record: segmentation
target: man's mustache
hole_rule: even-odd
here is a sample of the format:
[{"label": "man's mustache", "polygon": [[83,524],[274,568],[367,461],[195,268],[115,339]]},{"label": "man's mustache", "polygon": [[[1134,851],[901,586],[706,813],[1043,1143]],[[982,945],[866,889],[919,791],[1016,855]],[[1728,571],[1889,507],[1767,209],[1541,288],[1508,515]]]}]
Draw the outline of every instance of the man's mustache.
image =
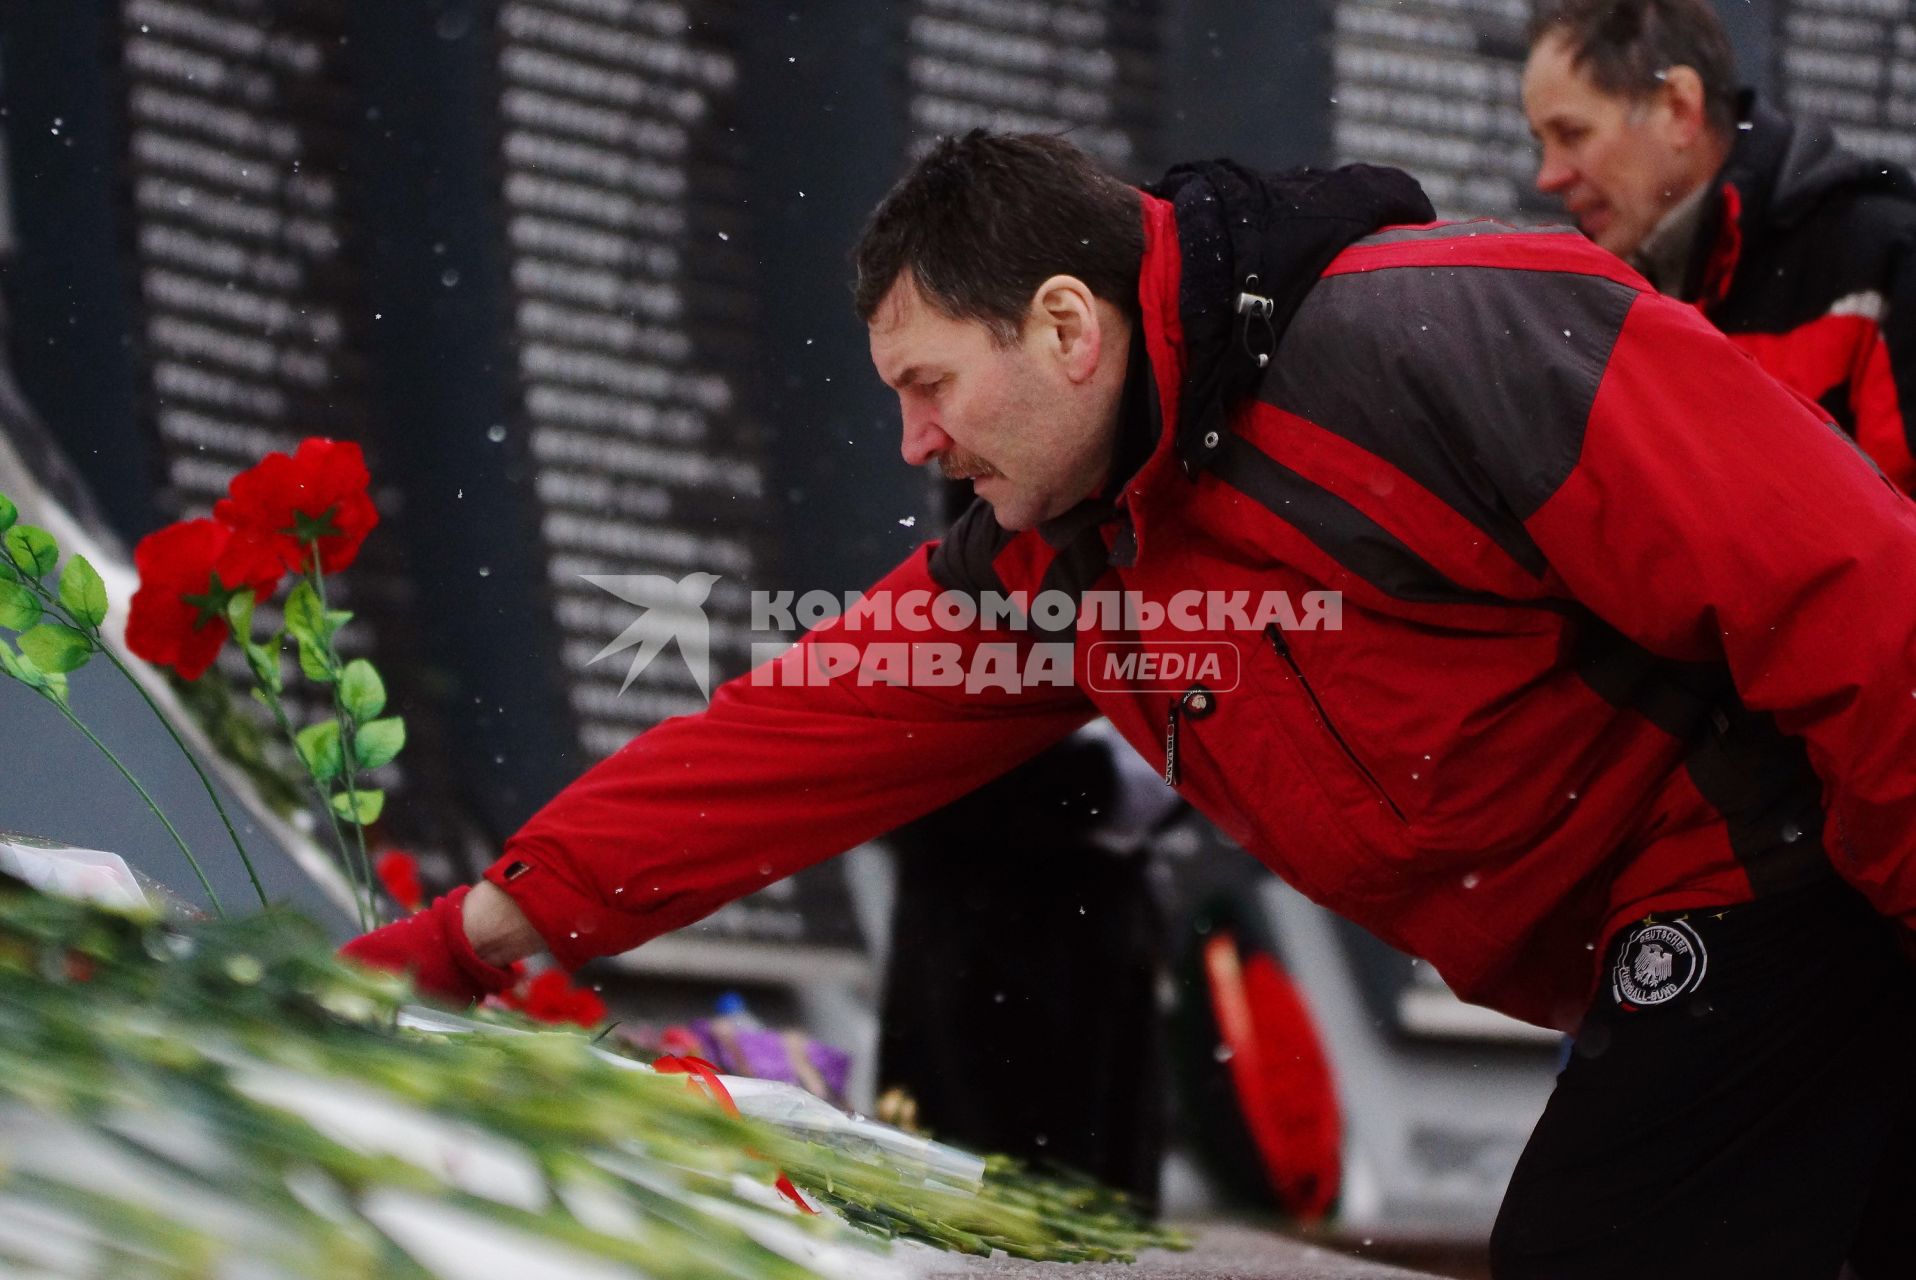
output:
[{"label": "man's mustache", "polygon": [[939,456],[936,461],[941,476],[948,481],[974,480],[999,475],[997,469],[977,455],[954,449]]}]

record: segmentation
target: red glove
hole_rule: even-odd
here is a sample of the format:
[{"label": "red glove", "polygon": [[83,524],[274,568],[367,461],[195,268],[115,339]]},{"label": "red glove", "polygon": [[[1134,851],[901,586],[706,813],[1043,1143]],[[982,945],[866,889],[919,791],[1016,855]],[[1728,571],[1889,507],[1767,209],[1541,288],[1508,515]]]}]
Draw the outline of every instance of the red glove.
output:
[{"label": "red glove", "polygon": [[341,948],[340,955],[369,966],[409,974],[420,991],[455,1004],[470,1004],[516,983],[518,974],[486,962],[474,950],[462,924],[462,904],[472,886],[460,886],[417,913],[352,940]]}]

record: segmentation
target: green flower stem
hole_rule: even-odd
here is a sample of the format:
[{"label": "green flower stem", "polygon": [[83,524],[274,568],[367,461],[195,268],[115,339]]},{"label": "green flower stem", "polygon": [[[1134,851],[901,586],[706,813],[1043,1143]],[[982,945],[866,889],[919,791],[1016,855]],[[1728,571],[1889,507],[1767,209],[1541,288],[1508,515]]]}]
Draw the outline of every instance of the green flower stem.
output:
[{"label": "green flower stem", "polygon": [[193,768],[229,835],[240,857],[262,907],[270,905],[254,864],[214,786],[196,756],[179,735],[168,716],[162,711],[138,679],[117,656],[106,642],[100,628],[82,625],[39,580],[30,580],[28,585],[47,605],[57,609],[66,623],[90,637],[97,651],[103,654],[143,699]]},{"label": "green flower stem", "polygon": [[226,913],[205,873],[180,834],[151,795],[118,758],[72,711],[62,700],[42,693],[47,700],[59,709],[69,722],[100,750],[121,774],[135,789],[167,831],[185,857],[202,886],[217,914],[223,919]]},{"label": "green flower stem", "polygon": [[102,640],[100,650],[136,690],[165,727],[169,735],[191,765],[211,801],[240,857],[261,906],[266,907],[270,904],[254,863],[243,843],[213,783],[202,767],[196,755],[186,744],[175,729],[169,717],[164,714],[141,683]]},{"label": "green flower stem", "polygon": [[[373,877],[370,858],[365,843],[364,826],[358,819],[358,774],[355,745],[357,721],[345,705],[340,679],[335,678],[331,685],[334,705],[341,728],[341,756],[348,801],[353,813],[352,827],[370,910],[373,902]],[[330,615],[317,538],[309,544],[312,562],[308,576],[320,603],[322,619]],[[331,626],[329,622],[320,633],[329,667],[337,674],[344,667],[330,634]],[[332,812],[329,800],[328,813]]]},{"label": "green flower stem", "polygon": [[300,751],[296,734],[286,714],[277,693],[256,680],[256,686],[298,760],[331,827],[340,865],[352,889],[356,918],[362,933],[372,928],[370,869],[366,868],[365,875],[353,862],[337,817],[330,804],[330,798],[312,773]]}]

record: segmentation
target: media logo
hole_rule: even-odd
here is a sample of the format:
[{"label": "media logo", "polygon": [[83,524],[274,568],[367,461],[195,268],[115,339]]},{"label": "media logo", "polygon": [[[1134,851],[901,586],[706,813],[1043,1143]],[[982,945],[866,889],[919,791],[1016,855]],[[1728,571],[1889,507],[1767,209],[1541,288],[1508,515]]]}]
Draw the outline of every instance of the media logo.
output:
[{"label": "media logo", "polygon": [[703,607],[720,575],[696,571],[677,580],[661,575],[581,575],[584,580],[643,610],[637,618],[587,662],[587,666],[636,646],[620,689],[622,695],[668,644],[676,642],[691,675],[708,702],[711,696],[710,625]]}]

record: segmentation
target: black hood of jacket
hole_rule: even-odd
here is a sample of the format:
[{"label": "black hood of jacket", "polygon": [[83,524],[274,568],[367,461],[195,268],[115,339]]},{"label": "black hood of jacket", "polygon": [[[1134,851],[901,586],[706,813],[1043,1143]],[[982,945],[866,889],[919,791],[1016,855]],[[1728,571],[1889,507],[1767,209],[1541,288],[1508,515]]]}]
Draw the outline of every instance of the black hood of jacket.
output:
[{"label": "black hood of jacket", "polygon": [[1773,225],[1785,229],[1797,223],[1829,195],[1842,189],[1916,196],[1916,182],[1900,167],[1867,159],[1840,146],[1828,124],[1811,117],[1790,120],[1758,101],[1752,92],[1743,95],[1738,136],[1717,184],[1734,184],[1743,202],[1743,224],[1746,228]]},{"label": "black hood of jacket", "polygon": [[[1217,447],[1204,442],[1223,438],[1232,408],[1254,391],[1265,370],[1258,356],[1271,357],[1298,307],[1330,261],[1348,246],[1385,226],[1433,222],[1436,213],[1415,179],[1398,169],[1356,164],[1328,171],[1306,169],[1260,174],[1226,159],[1177,165],[1147,191],[1173,203],[1181,257],[1180,310],[1187,363],[1181,395],[1176,449],[1186,475],[1196,475]],[[1254,308],[1269,315],[1239,314],[1239,295],[1255,295]]]}]

